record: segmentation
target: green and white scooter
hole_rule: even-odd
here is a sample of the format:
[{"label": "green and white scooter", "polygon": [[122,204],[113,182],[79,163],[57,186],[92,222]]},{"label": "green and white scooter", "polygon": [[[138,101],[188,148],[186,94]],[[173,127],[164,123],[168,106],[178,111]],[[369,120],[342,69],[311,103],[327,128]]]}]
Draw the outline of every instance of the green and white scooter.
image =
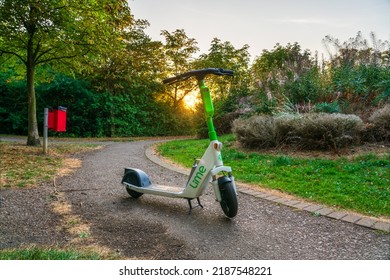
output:
[{"label": "green and white scooter", "polygon": [[218,141],[216,132],[213,123],[214,109],[209,88],[205,86],[204,79],[206,75],[233,76],[233,71],[216,68],[210,68],[206,69],[190,71],[171,78],[166,79],[162,82],[166,84],[171,84],[184,81],[194,76],[198,81],[205,111],[205,115],[209,133],[210,143],[200,160],[195,160],[187,182],[184,187],[156,185],[151,182],[147,174],[141,170],[133,168],[125,168],[125,170],[122,182],[130,196],[137,198],[145,193],[174,198],[183,198],[188,200],[190,212],[193,208],[191,201],[197,198],[198,206],[203,208],[199,198],[204,192],[209,183],[211,183],[216,199],[220,204],[226,216],[232,218],[236,216],[238,208],[236,188],[231,167],[224,166],[221,155],[222,143]]}]

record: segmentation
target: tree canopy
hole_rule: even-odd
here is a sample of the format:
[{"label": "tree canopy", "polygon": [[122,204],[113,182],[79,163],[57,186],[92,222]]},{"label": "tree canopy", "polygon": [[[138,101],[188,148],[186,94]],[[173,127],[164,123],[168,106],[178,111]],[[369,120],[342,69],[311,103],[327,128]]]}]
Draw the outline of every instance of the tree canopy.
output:
[{"label": "tree canopy", "polygon": [[0,5],[0,55],[8,55],[17,57],[25,66],[26,72],[28,103],[28,145],[39,145],[39,137],[36,113],[35,74],[37,65],[56,61],[84,56],[91,52],[108,50],[104,47],[117,44],[120,32],[132,23],[132,17],[126,1],[110,1],[106,0],[92,1],[77,1],[49,0],[35,1],[13,0],[1,0]]}]

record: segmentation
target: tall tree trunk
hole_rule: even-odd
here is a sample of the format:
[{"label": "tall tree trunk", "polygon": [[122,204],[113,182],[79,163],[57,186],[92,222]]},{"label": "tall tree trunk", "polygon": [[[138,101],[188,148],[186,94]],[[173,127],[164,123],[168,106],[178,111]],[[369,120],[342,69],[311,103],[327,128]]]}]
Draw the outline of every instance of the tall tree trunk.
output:
[{"label": "tall tree trunk", "polygon": [[27,58],[26,69],[27,67],[27,83],[28,105],[28,131],[27,146],[39,146],[40,143],[36,113],[36,99],[34,83],[35,71],[35,63],[33,55],[33,46],[31,38],[28,43]]}]

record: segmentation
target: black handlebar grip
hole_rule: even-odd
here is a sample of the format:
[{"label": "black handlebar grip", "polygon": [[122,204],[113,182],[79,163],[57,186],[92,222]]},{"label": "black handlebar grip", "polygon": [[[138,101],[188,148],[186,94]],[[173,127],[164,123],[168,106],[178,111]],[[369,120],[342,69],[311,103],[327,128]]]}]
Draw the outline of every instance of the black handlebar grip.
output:
[{"label": "black handlebar grip", "polygon": [[205,76],[209,74],[220,75],[224,75],[233,76],[234,72],[231,70],[227,70],[220,68],[205,68],[207,69],[195,70],[191,71],[178,75],[177,76],[165,79],[163,81],[164,84],[169,84],[186,80],[194,76],[199,80],[204,79]]},{"label": "black handlebar grip", "polygon": [[165,79],[163,81],[164,84],[168,84],[173,82],[177,80],[177,77],[173,77]]},{"label": "black handlebar grip", "polygon": [[234,75],[234,71],[230,70],[220,69],[220,71],[223,75],[227,75],[232,76]]}]

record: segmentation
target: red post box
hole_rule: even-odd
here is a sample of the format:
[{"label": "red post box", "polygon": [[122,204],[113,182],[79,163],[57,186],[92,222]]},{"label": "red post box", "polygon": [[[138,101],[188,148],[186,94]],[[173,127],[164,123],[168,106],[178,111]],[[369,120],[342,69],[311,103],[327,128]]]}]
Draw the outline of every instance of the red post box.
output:
[{"label": "red post box", "polygon": [[67,109],[68,108],[59,106],[57,109],[51,110],[49,111],[48,116],[48,128],[57,132],[65,132],[66,130],[66,121]]}]

